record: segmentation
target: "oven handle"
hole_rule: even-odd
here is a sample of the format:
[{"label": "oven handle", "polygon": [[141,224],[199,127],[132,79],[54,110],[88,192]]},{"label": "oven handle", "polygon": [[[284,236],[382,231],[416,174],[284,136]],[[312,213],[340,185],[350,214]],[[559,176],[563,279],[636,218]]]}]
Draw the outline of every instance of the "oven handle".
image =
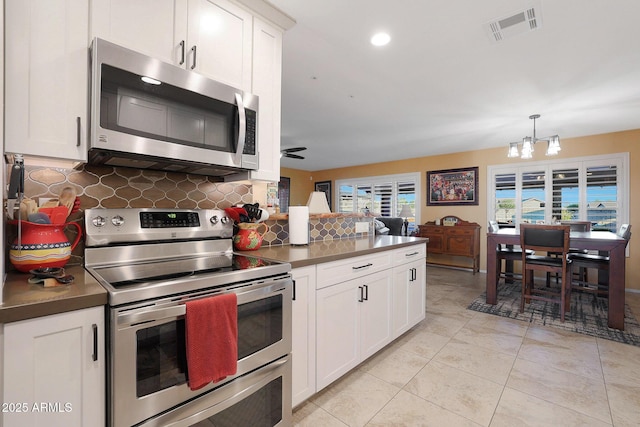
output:
[{"label": "oven handle", "polygon": [[[186,305],[182,302],[176,302],[176,305],[161,307],[154,309],[150,307],[145,307],[142,311],[117,315],[117,322],[118,326],[138,324],[144,322],[154,321],[169,318],[182,316],[186,314]],[[242,297],[245,297],[252,294],[275,294],[286,290],[286,283],[284,286],[281,281],[270,285],[239,292],[235,292],[238,298],[238,305],[245,303],[240,301]],[[229,292],[215,292],[209,294],[196,296],[193,300],[227,293]]]}]

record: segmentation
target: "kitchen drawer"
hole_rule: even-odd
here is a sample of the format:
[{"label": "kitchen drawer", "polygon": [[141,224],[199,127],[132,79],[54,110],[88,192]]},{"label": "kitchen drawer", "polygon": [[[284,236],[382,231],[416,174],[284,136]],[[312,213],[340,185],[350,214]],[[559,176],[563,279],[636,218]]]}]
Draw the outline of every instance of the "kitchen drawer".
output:
[{"label": "kitchen drawer", "polygon": [[451,236],[473,236],[475,233],[475,229],[469,228],[459,228],[451,227],[451,229],[447,230],[447,234]]},{"label": "kitchen drawer", "polygon": [[400,265],[417,260],[422,258],[426,258],[427,249],[425,244],[418,244],[394,250],[393,253],[393,265],[396,266]]},{"label": "kitchen drawer", "polygon": [[444,232],[442,226],[425,226],[421,225],[420,227],[419,225],[420,232],[423,234],[443,234]]},{"label": "kitchen drawer", "polygon": [[317,272],[316,289],[321,289],[332,285],[363,276],[387,269],[392,267],[392,251],[385,251],[366,255],[347,258],[343,260],[326,263],[317,264]]}]

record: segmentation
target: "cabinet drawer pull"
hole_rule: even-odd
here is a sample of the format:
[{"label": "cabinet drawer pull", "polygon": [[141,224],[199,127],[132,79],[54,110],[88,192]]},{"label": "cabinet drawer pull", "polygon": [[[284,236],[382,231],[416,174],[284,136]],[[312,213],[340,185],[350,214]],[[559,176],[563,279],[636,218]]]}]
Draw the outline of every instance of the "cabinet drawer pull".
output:
[{"label": "cabinet drawer pull", "polygon": [[94,362],[98,360],[98,329],[97,324],[92,324],[93,338],[93,350],[92,359]]},{"label": "cabinet drawer pull", "polygon": [[79,147],[81,146],[81,117],[78,116],[76,120],[77,124],[77,139],[76,146]]},{"label": "cabinet drawer pull", "polygon": [[369,264],[361,265],[363,266],[352,267],[353,270],[358,270],[372,266],[374,265],[371,263],[367,263]]},{"label": "cabinet drawer pull", "polygon": [[193,54],[193,59],[192,66],[190,67],[192,70],[196,68],[197,54],[197,49],[195,44],[191,49],[191,50]]},{"label": "cabinet drawer pull", "polygon": [[407,254],[405,254],[406,257],[410,257],[416,255],[420,254],[418,253],[420,252],[416,251],[415,252]]},{"label": "cabinet drawer pull", "polygon": [[181,52],[181,59],[179,63],[179,65],[183,65],[185,61],[185,40],[183,40],[180,42]]}]

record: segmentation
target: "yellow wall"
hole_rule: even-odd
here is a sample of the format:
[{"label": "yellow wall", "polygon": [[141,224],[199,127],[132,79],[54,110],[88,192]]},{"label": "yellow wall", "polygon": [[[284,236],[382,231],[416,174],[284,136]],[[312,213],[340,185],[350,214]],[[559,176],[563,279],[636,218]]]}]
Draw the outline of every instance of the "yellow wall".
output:
[{"label": "yellow wall", "polygon": [[[481,239],[481,266],[486,267],[486,240],[485,235],[487,219],[486,193],[487,166],[501,164],[524,164],[527,160],[507,158],[507,144],[500,148],[472,151],[350,167],[310,172],[291,169],[282,169],[281,175],[291,177],[292,195],[295,191],[296,202],[305,203],[309,192],[313,190],[313,182],[330,180],[334,182],[333,189],[335,193],[335,180],[380,175],[421,172],[423,188],[422,193],[426,193],[426,171],[479,166],[479,206],[455,206],[443,207],[426,206],[425,194],[418,195],[421,206],[420,224],[448,215],[454,215],[466,220],[476,222],[482,226]],[[640,184],[640,168],[634,167],[635,161],[640,158],[640,129],[635,130],[561,140],[562,150],[556,158],[569,158],[616,153],[629,152],[630,162],[630,198],[629,202],[630,222],[640,229],[640,201],[633,191],[636,183]],[[640,238],[630,239],[630,257],[627,261],[626,279],[627,289],[640,290],[640,251]],[[531,161],[548,160],[541,146],[537,148]],[[294,183],[294,175],[296,180],[305,181],[305,185]],[[301,193],[297,194],[298,188]]]},{"label": "yellow wall", "polygon": [[290,206],[295,206],[306,205],[310,194],[314,189],[314,175],[316,174],[308,171],[286,168],[282,167],[280,173],[281,177],[290,177]]}]

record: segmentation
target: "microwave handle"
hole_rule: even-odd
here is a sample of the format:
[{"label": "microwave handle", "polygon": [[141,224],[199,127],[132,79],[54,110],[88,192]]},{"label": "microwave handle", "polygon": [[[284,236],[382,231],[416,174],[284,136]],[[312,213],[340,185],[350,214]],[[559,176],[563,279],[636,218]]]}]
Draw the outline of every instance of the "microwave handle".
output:
[{"label": "microwave handle", "polygon": [[238,92],[235,95],[238,107],[239,125],[238,141],[237,146],[235,157],[235,163],[240,167],[242,163],[242,156],[245,144],[246,136],[246,115],[243,101],[242,97]]}]

